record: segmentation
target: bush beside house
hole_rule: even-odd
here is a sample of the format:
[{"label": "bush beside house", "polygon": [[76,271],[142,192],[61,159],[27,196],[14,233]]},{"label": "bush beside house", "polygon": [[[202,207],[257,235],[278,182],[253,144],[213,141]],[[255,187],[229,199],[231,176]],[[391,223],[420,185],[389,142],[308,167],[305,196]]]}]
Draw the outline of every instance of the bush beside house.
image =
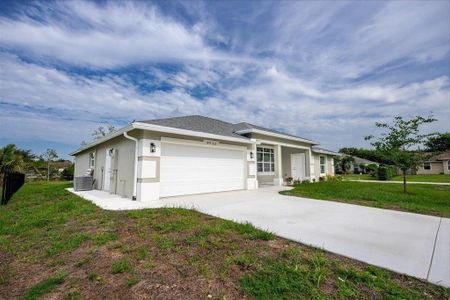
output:
[{"label": "bush beside house", "polygon": [[387,181],[385,180],[390,180],[392,177],[397,175],[397,171],[395,167],[393,166],[382,166],[378,167],[377,176],[378,174],[378,180],[382,180]]}]

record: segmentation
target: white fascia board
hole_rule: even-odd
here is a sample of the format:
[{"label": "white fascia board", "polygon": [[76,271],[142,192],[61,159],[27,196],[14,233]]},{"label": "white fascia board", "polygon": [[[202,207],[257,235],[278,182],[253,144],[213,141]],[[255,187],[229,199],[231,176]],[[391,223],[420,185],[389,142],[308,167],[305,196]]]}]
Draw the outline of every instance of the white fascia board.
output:
[{"label": "white fascia board", "polygon": [[259,144],[270,145],[279,145],[285,147],[300,149],[306,150],[310,150],[311,148],[312,147],[303,146],[292,144],[278,142],[274,141],[266,140],[258,140]]},{"label": "white fascia board", "polygon": [[322,154],[326,154],[336,156],[342,156],[342,154],[334,152],[324,150],[312,149],[312,152]]},{"label": "white fascia board", "polygon": [[241,143],[248,144],[254,144],[255,142],[250,139],[245,139],[230,137],[214,134],[206,133],[195,131],[170,127],[163,126],[145,123],[139,122],[132,123],[134,128],[139,129],[159,132],[166,133],[176,134],[195,137],[206,138],[218,140],[228,141]]},{"label": "white fascia board", "polygon": [[127,132],[133,129],[133,128],[132,124],[129,125],[124,127],[95,141],[83,146],[76,150],[70,153],[69,155],[73,156],[92,147],[97,145],[121,135],[125,132]]},{"label": "white fascia board", "polygon": [[250,129],[246,129],[237,131],[234,133],[243,134],[252,133],[256,133],[271,136],[287,139],[306,143],[313,145],[317,145],[319,144],[310,140],[304,139],[298,137],[294,137],[289,135],[278,133],[252,128]]}]

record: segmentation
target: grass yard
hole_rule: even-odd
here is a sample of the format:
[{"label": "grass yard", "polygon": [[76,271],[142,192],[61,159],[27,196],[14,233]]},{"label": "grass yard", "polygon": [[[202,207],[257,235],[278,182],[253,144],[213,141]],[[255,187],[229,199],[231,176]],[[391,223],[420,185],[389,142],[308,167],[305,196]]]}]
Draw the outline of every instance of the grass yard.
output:
[{"label": "grass yard", "polygon": [[379,180],[375,177],[373,177],[368,174],[341,174],[343,175],[338,175],[336,176],[341,176],[345,181],[345,179],[352,180]]},{"label": "grass yard", "polygon": [[[435,175],[431,174],[429,175],[407,175],[407,182],[425,182],[446,183],[450,183],[450,174],[437,174]],[[354,180],[379,180],[375,177],[373,177],[367,174],[346,174],[344,175],[340,175],[338,176],[342,176],[343,179]],[[403,177],[401,176],[395,176],[389,180],[396,181],[403,181]]]},{"label": "grass yard", "polygon": [[331,181],[311,184],[302,184],[298,185],[292,190],[282,192],[283,194],[311,198],[337,201],[375,207],[405,211],[423,214],[450,217],[450,186],[440,185],[424,185],[416,184],[407,186],[407,195],[402,192],[403,187],[401,184],[389,183],[374,183],[350,181]]},{"label": "grass yard", "polygon": [[279,238],[246,224],[239,224],[205,215],[192,210],[178,209],[152,209],[124,212],[104,211],[64,190],[69,183],[44,183],[36,182],[26,184],[13,198],[7,206],[0,207],[0,299],[36,299],[40,297],[55,299],[146,299],[150,298],[169,299],[240,299],[245,298],[268,299],[345,299],[449,299],[450,290],[412,278]]},{"label": "grass yard", "polygon": [[[446,183],[450,183],[450,174],[437,174],[435,175],[432,174],[428,175],[407,175],[407,181],[414,182],[427,182]],[[396,181],[403,181],[403,177],[401,176],[396,176],[391,179],[391,180]]]}]

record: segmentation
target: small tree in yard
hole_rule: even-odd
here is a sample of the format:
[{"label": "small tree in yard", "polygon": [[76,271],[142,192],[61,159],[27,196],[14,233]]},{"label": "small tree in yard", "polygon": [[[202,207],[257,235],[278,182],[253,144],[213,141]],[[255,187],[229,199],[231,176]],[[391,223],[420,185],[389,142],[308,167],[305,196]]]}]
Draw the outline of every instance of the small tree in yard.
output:
[{"label": "small tree in yard", "polygon": [[[411,151],[412,147],[423,144],[426,138],[435,135],[434,133],[430,134],[420,134],[419,129],[421,125],[437,121],[431,116],[427,117],[417,116],[409,120],[405,120],[400,116],[395,116],[392,124],[382,123],[376,123],[376,127],[386,129],[387,133],[382,133],[371,145],[378,151],[390,159],[396,167],[402,170],[403,178],[403,192],[406,193],[406,173],[409,169],[417,167],[418,162],[423,158],[417,152]],[[365,138],[367,140],[373,140],[376,138],[372,135],[370,135]]]},{"label": "small tree in yard", "polygon": [[345,174],[347,174],[350,169],[353,162],[355,161],[353,157],[351,156],[344,156],[343,158],[342,156],[340,163],[342,171]]},{"label": "small tree in yard", "polygon": [[43,160],[45,160],[47,163],[47,181],[51,180],[50,179],[50,163],[57,158],[59,157],[54,149],[47,149],[45,153],[41,156]]}]

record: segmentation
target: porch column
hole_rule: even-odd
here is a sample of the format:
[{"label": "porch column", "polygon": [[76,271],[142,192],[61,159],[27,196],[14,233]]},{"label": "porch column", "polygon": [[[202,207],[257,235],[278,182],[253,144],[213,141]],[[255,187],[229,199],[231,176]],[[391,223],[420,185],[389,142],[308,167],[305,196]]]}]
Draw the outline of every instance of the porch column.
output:
[{"label": "porch column", "polygon": [[256,164],[257,149],[256,144],[256,143],[247,147],[247,186],[246,184],[247,189],[257,189],[258,187]]},{"label": "porch column", "polygon": [[276,145],[274,148],[274,173],[274,177],[273,182],[274,180],[274,185],[282,185],[284,180],[283,179],[282,165],[281,150],[281,145]]},{"label": "porch column", "polygon": [[310,172],[309,171],[311,181],[315,179],[315,162],[313,154],[311,149],[308,149],[309,160],[309,164],[306,166],[309,166]]}]

